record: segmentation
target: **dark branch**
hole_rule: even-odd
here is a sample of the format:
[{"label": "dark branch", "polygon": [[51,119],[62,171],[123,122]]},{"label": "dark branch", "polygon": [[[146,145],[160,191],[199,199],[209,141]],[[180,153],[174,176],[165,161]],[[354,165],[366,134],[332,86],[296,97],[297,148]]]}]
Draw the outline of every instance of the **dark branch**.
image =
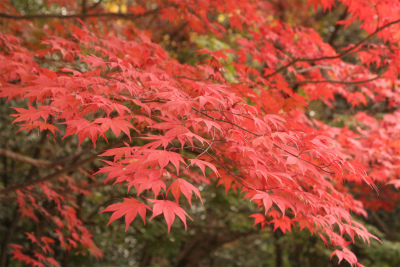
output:
[{"label": "dark branch", "polygon": [[287,64],[287,65],[283,66],[274,72],[264,77],[267,79],[285,70],[296,63],[301,62],[313,62],[323,60],[327,60],[338,59],[346,56],[352,53],[356,50],[366,42],[373,37],[378,33],[383,30],[391,26],[400,22],[400,19],[393,21],[379,28],[371,34],[367,36],[367,37],[363,39],[351,48],[335,56],[328,56],[316,58],[299,58],[295,59]]},{"label": "dark branch", "polygon": [[40,160],[25,156],[8,150],[0,148],[0,155],[4,155],[4,156],[13,160],[14,160],[27,163],[37,167],[50,167],[54,165],[54,163],[46,160]]},{"label": "dark branch", "polygon": [[139,18],[159,12],[163,8],[158,8],[146,12],[142,14],[128,13],[116,13],[112,12],[102,13],[71,14],[67,15],[57,14],[37,14],[17,15],[9,14],[0,12],[0,18],[19,20],[45,19],[73,19],[77,18],[84,19],[84,18],[99,17],[115,18],[122,19],[135,19]]},{"label": "dark branch", "polygon": [[292,156],[293,156],[299,159],[300,160],[301,160],[318,168],[323,171],[330,174],[336,174],[333,172],[331,172],[324,169],[325,168],[329,167],[331,164],[324,166],[320,166],[311,162],[308,161],[302,158],[298,155],[296,155],[286,150],[274,143],[273,144],[274,146],[291,155]]},{"label": "dark branch", "polygon": [[87,0],[82,0],[81,7],[81,12],[84,16],[87,12]]},{"label": "dark branch", "polygon": [[370,82],[378,79],[381,78],[382,74],[381,74],[369,79],[356,81],[348,81],[330,80],[314,80],[316,81],[311,80],[297,81],[291,81],[289,82],[295,84],[314,83],[322,83],[345,84],[349,85],[353,84],[357,84]]},{"label": "dark branch", "polygon": [[[73,171],[77,169],[82,166],[92,162],[95,161],[102,152],[93,155],[81,161],[60,170],[54,173],[41,178],[29,180],[21,184],[14,185],[6,188],[2,188],[0,191],[0,194],[6,194],[11,193],[17,190],[25,188],[36,184],[41,183],[55,179],[68,172]],[[105,150],[117,147],[123,144],[123,140],[120,141],[115,143],[103,149],[104,150]]]},{"label": "dark branch", "polygon": [[75,164],[58,171],[42,178],[35,179],[29,180],[21,184],[16,185],[5,188],[1,190],[0,189],[0,194],[7,194],[15,191],[21,189],[40,183],[55,179],[68,172],[73,171],[80,167],[84,165],[92,162],[97,159],[98,155],[99,154],[95,154]]},{"label": "dark branch", "polygon": [[192,107],[193,110],[197,112],[202,114],[203,115],[216,121],[224,122],[232,125],[238,128],[251,134],[256,136],[261,137],[262,135],[257,134],[250,131],[234,123],[228,121],[215,118],[203,112],[196,109],[197,108]]},{"label": "dark branch", "polygon": [[[242,127],[232,122],[215,118],[203,112],[196,109],[197,108],[192,107],[192,109],[201,114],[216,121],[220,121],[223,122],[228,123],[253,135],[258,137],[262,137],[264,135],[257,134]],[[331,172],[324,169],[325,168],[328,166],[320,166],[312,163],[302,158],[298,155],[296,155],[286,150],[274,143],[273,144],[274,146],[287,153],[301,160],[314,166],[327,173],[332,174],[336,174],[333,172]]]}]

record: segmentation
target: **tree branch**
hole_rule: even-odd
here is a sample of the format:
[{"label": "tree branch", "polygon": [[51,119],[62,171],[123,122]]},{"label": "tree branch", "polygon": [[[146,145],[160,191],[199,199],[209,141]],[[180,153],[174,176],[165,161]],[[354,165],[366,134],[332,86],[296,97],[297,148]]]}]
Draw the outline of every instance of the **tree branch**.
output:
[{"label": "tree branch", "polygon": [[80,0],[82,1],[81,6],[81,14],[83,15],[87,14],[87,0]]},{"label": "tree branch", "polygon": [[113,12],[101,13],[71,14],[67,15],[57,14],[37,14],[17,15],[0,12],[0,18],[19,20],[45,19],[72,19],[79,18],[81,19],[95,17],[103,17],[123,19],[135,19],[139,18],[159,12],[162,9],[167,7],[157,8],[146,12],[142,14],[128,13],[117,13]]},{"label": "tree branch", "polygon": [[73,165],[67,167],[54,173],[44,177],[27,181],[21,184],[8,187],[1,190],[0,189],[0,194],[7,194],[15,191],[21,189],[28,187],[32,185],[48,181],[57,178],[61,175],[77,169],[79,167],[89,163],[92,162],[97,159],[97,158],[100,153],[91,156]]},{"label": "tree branch", "polygon": [[[228,123],[253,135],[258,137],[262,137],[264,135],[257,134],[242,127],[232,122],[215,118],[203,112],[196,109],[197,108],[192,107],[192,109],[205,116],[214,120],[215,121],[219,121],[223,122]],[[274,146],[291,155],[301,160],[314,166],[327,173],[332,174],[336,174],[333,172],[331,172],[324,169],[325,168],[328,166],[320,166],[310,162],[304,159],[297,155],[293,154],[274,143],[273,144]]]},{"label": "tree branch", "polygon": [[15,230],[19,221],[20,216],[17,210],[17,208],[15,208],[13,212],[13,214],[12,218],[9,218],[9,223],[8,223],[6,231],[5,231],[1,246],[0,257],[0,266],[7,266],[7,256],[8,246],[11,240]]},{"label": "tree branch", "polygon": [[89,149],[87,148],[81,151],[79,151],[64,158],[55,161],[41,160],[30,157],[4,149],[0,149],[0,155],[2,155],[13,160],[22,162],[30,164],[36,167],[49,168],[53,168],[56,166],[69,161],[73,159],[77,159],[85,153],[89,152],[93,149],[91,148]]},{"label": "tree branch", "polygon": [[227,123],[232,125],[240,129],[249,133],[258,137],[261,137],[262,135],[257,134],[250,131],[234,123],[228,121],[215,118],[203,112],[196,109],[197,108],[192,107],[192,109],[199,113],[200,113],[205,116],[214,120],[215,121],[219,121]]},{"label": "tree branch", "polygon": [[[48,181],[58,178],[59,176],[69,172],[75,170],[84,165],[92,162],[95,161],[102,152],[99,152],[79,162],[75,163],[75,164],[62,169],[54,173],[41,178],[29,180],[23,183],[18,185],[14,185],[6,188],[2,188],[0,191],[0,194],[6,194],[14,192],[14,191],[28,187],[32,185]],[[116,147],[124,143],[122,139],[121,141],[111,145],[101,150],[103,150],[110,149]]]},{"label": "tree branch", "polygon": [[336,71],[333,67],[329,66],[321,65],[314,65],[314,66],[302,69],[299,69],[295,71],[298,73],[302,73],[315,69],[325,69],[330,70],[336,72]]},{"label": "tree branch", "polygon": [[369,35],[363,39],[351,48],[335,56],[327,56],[316,58],[299,58],[295,59],[287,64],[278,69],[274,72],[263,77],[267,79],[274,76],[279,73],[285,70],[296,63],[301,62],[313,62],[323,60],[327,60],[338,59],[346,56],[350,54],[361,46],[367,41],[373,37],[378,33],[383,30],[391,26],[400,22],[400,19],[393,21],[379,28]]},{"label": "tree branch", "polygon": [[383,73],[379,75],[378,75],[375,77],[369,79],[356,81],[349,81],[331,80],[318,80],[312,81],[314,80],[295,81],[290,81],[290,83],[298,84],[309,83],[321,83],[346,84],[350,85],[353,84],[357,84],[370,82],[379,79],[383,74]]},{"label": "tree branch", "polygon": [[54,163],[50,161],[44,160],[40,160],[25,156],[18,153],[13,152],[5,149],[1,149],[0,147],[0,155],[3,155],[8,158],[18,161],[27,163],[37,167],[45,167],[43,168],[51,167],[55,164]]},{"label": "tree branch", "polygon": [[298,158],[298,159],[303,161],[314,166],[327,173],[331,174],[335,174],[335,172],[331,172],[323,169],[328,167],[332,164],[329,164],[325,166],[321,166],[308,161],[300,157],[300,155],[296,155],[284,149],[278,145],[274,143],[273,144],[274,146],[278,148],[292,156]]}]

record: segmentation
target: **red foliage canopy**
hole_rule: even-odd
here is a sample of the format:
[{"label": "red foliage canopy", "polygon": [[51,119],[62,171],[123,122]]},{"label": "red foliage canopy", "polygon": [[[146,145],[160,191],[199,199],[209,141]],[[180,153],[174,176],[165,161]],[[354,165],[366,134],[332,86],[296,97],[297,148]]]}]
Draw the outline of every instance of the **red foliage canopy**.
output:
[{"label": "red foliage canopy", "polygon": [[[375,183],[399,185],[399,128],[400,114],[397,110],[400,103],[399,80],[400,2],[393,0],[341,0],[349,15],[337,23],[346,26],[358,21],[365,38],[339,49],[324,41],[314,29],[285,22],[281,19],[276,1],[210,0],[197,1],[169,0],[142,1],[128,8],[127,13],[111,13],[96,5],[89,10],[65,0],[64,14],[20,14],[5,0],[0,5],[0,24],[3,28],[0,38],[0,97],[24,100],[28,108],[15,108],[15,122],[24,130],[50,131],[57,138],[77,135],[80,143],[89,138],[95,146],[100,140],[118,137],[125,143],[110,144],[101,155],[106,165],[97,173],[107,173],[106,182],[127,186],[128,191],[136,192],[137,198],[126,198],[123,203],[111,205],[103,211],[112,211],[111,222],[125,215],[126,228],[138,214],[146,222],[146,211],[153,212],[151,218],[163,214],[169,231],[177,215],[186,226],[186,211],[180,206],[181,194],[192,204],[193,193],[201,199],[200,193],[195,185],[215,179],[227,189],[244,191],[248,200],[257,204],[261,213],[250,216],[263,226],[269,222],[284,232],[297,225],[319,236],[336,250],[332,253],[354,265],[360,266],[356,257],[347,247],[357,236],[368,242],[372,235],[360,224],[353,220],[351,212],[366,215],[362,201],[354,199],[351,192],[367,192],[368,186],[376,189]],[[55,236],[66,250],[82,244],[96,256],[101,255],[73,208],[60,192],[61,188],[80,190],[73,178],[63,175],[69,171],[62,168],[57,174],[0,189],[0,195],[16,193],[21,214],[37,221],[36,212],[49,216],[56,227],[53,237],[38,237],[26,232],[27,238],[42,250],[33,255],[24,253],[21,245],[12,245],[14,257],[32,266],[57,265],[49,255]],[[387,101],[387,113],[379,120],[365,112],[357,112],[353,118],[359,123],[353,129],[332,127],[307,116],[309,101],[318,100],[331,107],[337,94],[354,107]],[[219,39],[232,38],[232,48],[213,51],[205,48],[198,50],[195,65],[184,64],[170,56],[161,43],[164,32],[186,36],[189,44],[191,34],[212,35]],[[34,194],[35,186],[40,186],[47,198],[53,200],[60,213],[54,216],[38,204]],[[336,2],[332,0],[312,0],[309,4],[328,12]],[[303,3],[298,7],[300,15],[307,16],[307,6]],[[381,189],[387,197],[396,193],[388,186]],[[380,203],[388,209],[391,202],[363,202],[369,205]],[[138,138],[144,140],[142,146],[131,145]],[[123,23],[117,23],[109,18],[125,19]],[[58,178],[60,183],[50,183]]]}]

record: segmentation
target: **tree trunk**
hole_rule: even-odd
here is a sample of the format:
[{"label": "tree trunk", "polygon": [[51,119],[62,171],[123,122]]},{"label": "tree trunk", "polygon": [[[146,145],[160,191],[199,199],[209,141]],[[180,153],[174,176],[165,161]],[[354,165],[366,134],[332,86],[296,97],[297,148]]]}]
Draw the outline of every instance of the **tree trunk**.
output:
[{"label": "tree trunk", "polygon": [[19,215],[17,209],[16,207],[12,218],[8,223],[7,226],[7,230],[3,239],[1,243],[0,254],[0,266],[4,267],[8,266],[7,260],[8,258],[8,252],[7,254],[8,245],[11,240],[13,234],[18,222]]},{"label": "tree trunk", "polygon": [[205,232],[201,231],[190,240],[183,245],[183,249],[179,255],[177,260],[176,267],[196,267],[200,265],[201,261],[217,249],[225,244],[236,240],[242,236],[248,235],[254,233],[254,231],[244,232],[235,232],[219,230],[217,231],[213,231]]},{"label": "tree trunk", "polygon": [[280,236],[281,238],[281,234],[280,230],[276,230],[274,233],[274,239],[275,253],[276,259],[275,257],[276,262],[275,266],[278,267],[282,267],[283,263],[282,254],[282,247],[280,243],[279,242]]}]

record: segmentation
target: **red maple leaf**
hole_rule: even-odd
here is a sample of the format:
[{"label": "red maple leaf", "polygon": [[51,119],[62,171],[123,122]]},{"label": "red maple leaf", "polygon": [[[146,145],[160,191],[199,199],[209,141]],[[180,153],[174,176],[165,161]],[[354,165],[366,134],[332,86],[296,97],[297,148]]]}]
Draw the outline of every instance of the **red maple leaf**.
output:
[{"label": "red maple leaf", "polygon": [[182,192],[188,200],[190,205],[191,207],[192,205],[191,200],[192,196],[192,192],[194,192],[201,201],[202,203],[202,199],[199,190],[191,184],[185,180],[181,178],[178,178],[171,184],[167,191],[167,194],[170,190],[171,191],[178,204],[179,202],[179,198]]},{"label": "red maple leaf", "polygon": [[187,229],[186,218],[186,216],[190,218],[192,220],[189,215],[185,212],[185,210],[180,207],[180,205],[174,202],[167,200],[150,200],[154,206],[153,207],[153,214],[150,219],[150,220],[157,216],[164,213],[164,217],[166,221],[168,228],[168,234],[175,219],[175,215],[176,215],[181,219],[185,226],[185,230]]},{"label": "red maple leaf", "polygon": [[146,223],[145,219],[146,213],[146,209],[152,210],[151,209],[151,208],[145,204],[133,198],[124,198],[124,202],[122,203],[114,204],[109,206],[101,212],[105,212],[114,211],[114,212],[111,216],[109,221],[107,225],[108,225],[115,220],[125,215],[125,220],[126,228],[125,230],[126,232],[131,222],[136,218],[137,214],[138,214],[142,217],[144,224]]}]

